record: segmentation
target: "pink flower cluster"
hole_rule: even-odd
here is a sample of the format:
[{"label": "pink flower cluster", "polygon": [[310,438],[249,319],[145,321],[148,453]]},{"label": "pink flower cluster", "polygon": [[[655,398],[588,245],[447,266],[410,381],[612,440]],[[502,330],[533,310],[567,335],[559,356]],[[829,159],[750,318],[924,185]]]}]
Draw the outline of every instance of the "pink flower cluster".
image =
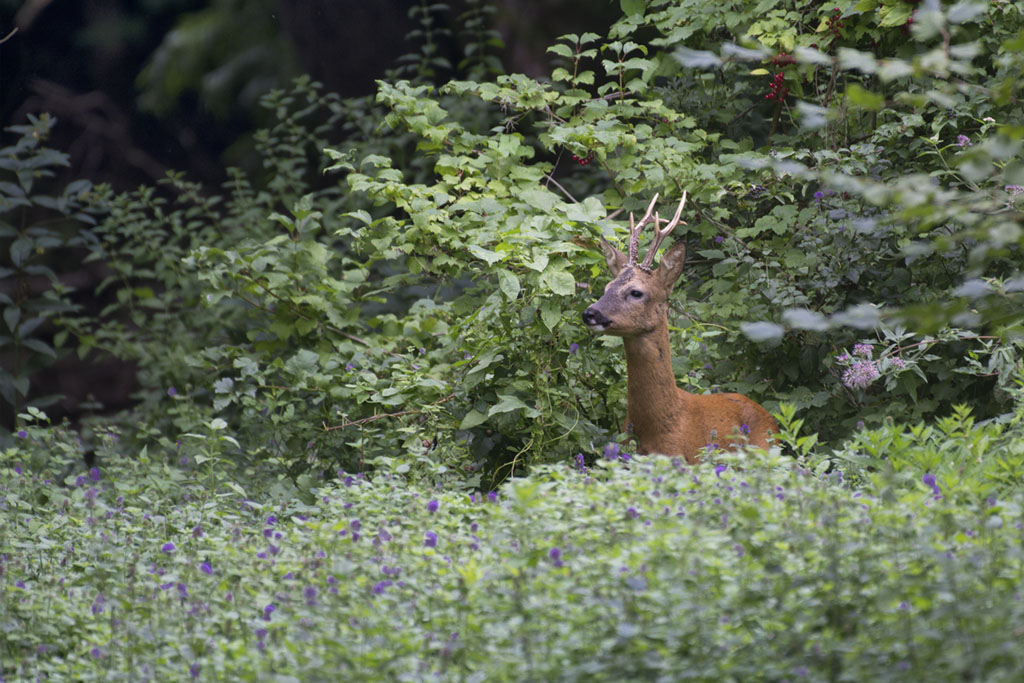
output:
[{"label": "pink flower cluster", "polygon": [[879,372],[875,363],[869,360],[857,361],[843,372],[842,379],[843,382],[847,387],[859,389],[869,386],[873,381],[879,377]]}]

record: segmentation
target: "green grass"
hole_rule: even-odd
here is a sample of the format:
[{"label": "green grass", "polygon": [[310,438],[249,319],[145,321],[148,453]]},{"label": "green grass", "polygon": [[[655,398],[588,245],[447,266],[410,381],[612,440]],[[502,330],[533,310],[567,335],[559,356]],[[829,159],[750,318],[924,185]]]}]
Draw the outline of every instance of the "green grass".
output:
[{"label": "green grass", "polygon": [[1024,673],[1024,541],[1020,491],[1006,487],[998,497],[945,496],[916,473],[872,474],[886,480],[854,488],[838,474],[815,474],[786,457],[749,455],[724,464],[689,467],[669,458],[599,462],[584,471],[568,466],[540,469],[488,496],[411,482],[394,471],[328,481],[305,503],[287,483],[252,479],[247,490],[213,470],[106,454],[99,470],[56,480],[38,449],[55,447],[40,427],[0,457],[0,586],[0,661],[3,680],[265,680],[765,680],[1019,680]]}]

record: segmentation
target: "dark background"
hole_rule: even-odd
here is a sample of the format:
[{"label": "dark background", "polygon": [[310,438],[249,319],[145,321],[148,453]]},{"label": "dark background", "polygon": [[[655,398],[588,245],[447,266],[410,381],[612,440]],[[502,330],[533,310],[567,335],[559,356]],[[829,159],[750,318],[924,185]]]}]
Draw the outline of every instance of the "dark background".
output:
[{"label": "dark background", "polygon": [[[60,122],[50,146],[72,154],[70,176],[111,183],[119,191],[161,179],[168,169],[185,171],[189,178],[205,183],[220,183],[225,165],[239,164],[245,156],[247,135],[259,125],[258,98],[273,87],[286,87],[291,79],[305,72],[344,98],[374,93],[376,79],[383,77],[401,55],[417,52],[418,43],[405,37],[417,26],[409,11],[420,2],[409,0],[0,0],[0,35],[18,29],[0,48],[0,120],[6,126],[24,122],[27,113],[51,112]],[[619,13],[618,2],[606,0],[505,0],[494,3],[493,26],[506,44],[499,54],[506,71],[542,76],[549,72],[547,48],[562,33],[604,32]],[[462,58],[457,18],[468,6],[458,0],[437,16],[438,27],[451,33],[440,44],[441,54],[454,65]],[[438,81],[454,75],[438,72]]]}]

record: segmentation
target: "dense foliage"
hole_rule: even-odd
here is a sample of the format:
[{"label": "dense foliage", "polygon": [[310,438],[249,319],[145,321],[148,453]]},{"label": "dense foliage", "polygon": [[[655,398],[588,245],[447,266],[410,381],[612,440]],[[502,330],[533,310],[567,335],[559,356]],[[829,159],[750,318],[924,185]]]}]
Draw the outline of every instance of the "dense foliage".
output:
[{"label": "dense foliage", "polygon": [[[1020,680],[1024,667],[1018,632],[1024,616],[1024,557],[1021,422],[1004,432],[995,425],[977,430],[963,413],[932,430],[886,428],[863,440],[885,446],[887,461],[856,485],[838,472],[817,473],[784,456],[748,456],[695,467],[662,457],[631,460],[610,449],[598,463],[549,466],[489,494],[459,492],[450,471],[424,486],[407,480],[401,461],[384,462],[372,477],[345,474],[317,489],[310,504],[295,499],[286,480],[250,472],[243,487],[200,458],[167,464],[147,453],[119,458],[116,434],[104,435],[103,468],[86,471],[77,464],[73,434],[37,424],[0,457],[0,528],[12,551],[0,555],[5,598],[0,607],[0,674],[13,680],[74,679],[200,680],[286,678],[290,680],[659,680]],[[1002,478],[1001,459],[1017,461],[1012,478]],[[839,455],[860,458],[861,443]],[[980,436],[985,459],[974,458]]]},{"label": "dense foliage", "polygon": [[[358,470],[380,454],[445,463],[490,486],[528,462],[596,452],[620,430],[624,366],[614,341],[590,337],[577,317],[606,277],[593,238],[615,235],[623,217],[657,192],[667,199],[688,191],[689,271],[675,298],[676,376],[693,391],[739,390],[775,409],[783,401],[804,409],[815,430],[830,441],[893,415],[912,420],[948,413],[954,401],[968,400],[981,419],[1006,414],[1011,377],[1019,356],[1019,285],[1021,109],[1012,86],[1020,74],[1022,11],[1010,2],[915,10],[863,1],[801,13],[796,3],[780,0],[738,7],[709,2],[629,2],[607,37],[567,35],[549,50],[557,63],[548,81],[496,74],[481,10],[466,16],[478,39],[462,67],[471,78],[432,87],[434,38],[425,29],[422,59],[406,58],[408,80],[380,83],[377,99],[338,100],[306,80],[262,100],[277,122],[256,138],[267,176],[253,179],[236,170],[220,195],[211,195],[180,177],[111,200],[108,220],[90,232],[91,256],[114,270],[104,288],[117,294],[102,315],[60,319],[82,352],[95,348],[138,362],[145,390],[137,420],[172,442],[201,419],[223,418],[245,435],[237,455],[287,459],[294,474],[340,466]],[[317,178],[323,148],[333,161],[330,176]],[[6,184],[10,197],[29,196],[31,188]],[[29,233],[6,229],[22,247]],[[18,303],[4,314],[16,323]]]},{"label": "dense foliage", "polygon": [[[12,259],[0,272],[0,397],[16,418],[0,444],[0,679],[353,678],[484,680],[783,680],[1018,680],[1024,671],[1020,640],[1024,570],[1024,398],[1020,326],[1024,116],[1017,92],[1024,60],[1024,12],[1018,4],[847,0],[810,9],[793,0],[729,3],[700,0],[621,0],[622,16],[605,35],[566,35],[553,47],[550,79],[503,73],[489,49],[499,43],[479,2],[465,15],[466,61],[441,64],[426,2],[416,7],[423,47],[369,98],[341,100],[307,78],[261,98],[270,126],[255,137],[262,172],[232,171],[218,192],[173,173],[162,184],[119,195],[84,180],[53,188],[49,176],[67,157],[45,146],[53,119],[33,118],[0,153],[0,246]],[[578,316],[608,278],[595,240],[621,240],[625,216],[659,193],[667,206],[685,190],[690,261],[670,312],[677,379],[691,391],[741,390],[777,413],[783,434],[771,453],[715,454],[696,468],[668,458],[631,459],[622,425],[625,370],[619,341],[589,335]],[[71,355],[109,354],[138,366],[137,405],[127,414],[52,425],[31,373]],[[54,252],[105,274],[88,307]],[[459,78],[434,83],[440,68]]]}]

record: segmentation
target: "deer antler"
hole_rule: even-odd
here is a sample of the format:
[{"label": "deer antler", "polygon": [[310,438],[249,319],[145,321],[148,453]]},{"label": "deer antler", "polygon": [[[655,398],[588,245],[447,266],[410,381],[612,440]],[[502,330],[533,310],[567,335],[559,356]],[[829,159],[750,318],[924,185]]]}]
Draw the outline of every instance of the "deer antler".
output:
[{"label": "deer antler", "polygon": [[[680,222],[681,213],[684,207],[686,200],[688,194],[684,191],[682,198],[672,219],[665,228],[660,228],[660,220],[656,212],[655,219],[656,233],[651,246],[640,268],[646,271],[650,271],[655,257],[660,246],[666,236],[668,236]],[[686,221],[681,221],[685,225]]]},{"label": "deer antler", "polygon": [[656,193],[651,201],[647,210],[644,216],[638,224],[634,225],[634,217],[631,211],[629,216],[630,222],[630,235],[628,257],[627,265],[636,265],[638,256],[639,240],[640,234],[645,225],[650,221],[653,210],[659,195]]}]

